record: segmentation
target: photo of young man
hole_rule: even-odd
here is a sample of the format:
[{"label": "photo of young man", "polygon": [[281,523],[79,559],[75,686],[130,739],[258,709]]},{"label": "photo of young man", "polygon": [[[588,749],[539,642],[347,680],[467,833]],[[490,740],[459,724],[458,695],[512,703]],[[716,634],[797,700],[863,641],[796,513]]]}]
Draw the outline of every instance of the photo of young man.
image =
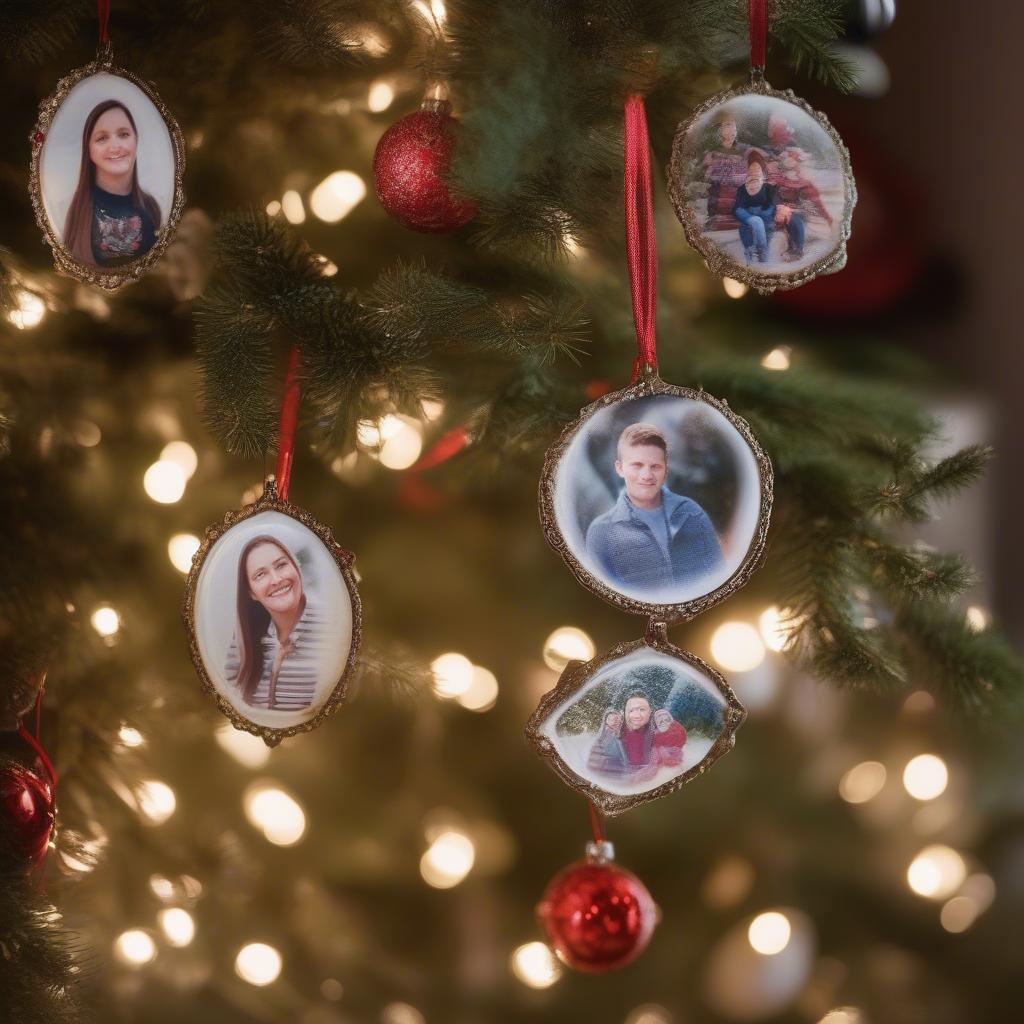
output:
[{"label": "photo of young man", "polygon": [[665,435],[649,422],[628,425],[619,436],[614,467],[623,484],[615,504],[593,520],[586,533],[586,552],[613,584],[643,593],[649,600],[670,600],[674,588],[687,584],[723,566],[721,544],[709,517],[697,501],[675,493],[667,487],[669,448]]}]

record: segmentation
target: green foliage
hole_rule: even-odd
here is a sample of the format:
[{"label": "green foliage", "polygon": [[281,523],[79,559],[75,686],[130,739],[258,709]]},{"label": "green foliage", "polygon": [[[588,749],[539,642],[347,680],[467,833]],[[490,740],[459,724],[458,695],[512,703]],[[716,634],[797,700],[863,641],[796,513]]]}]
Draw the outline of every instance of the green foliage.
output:
[{"label": "green foliage", "polygon": [[68,45],[76,31],[81,28],[88,7],[79,0],[6,0],[0,7],[0,51],[5,59],[14,62],[39,62],[57,53]]}]

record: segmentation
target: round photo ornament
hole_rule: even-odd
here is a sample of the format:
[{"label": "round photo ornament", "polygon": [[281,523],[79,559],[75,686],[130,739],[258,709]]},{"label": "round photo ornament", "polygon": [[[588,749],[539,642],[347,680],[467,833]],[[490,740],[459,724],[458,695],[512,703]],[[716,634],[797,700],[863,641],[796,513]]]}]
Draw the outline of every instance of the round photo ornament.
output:
[{"label": "round photo ornament", "polygon": [[315,729],[343,702],[362,639],[361,605],[353,569],[354,555],[337,544],[330,529],[288,499],[299,395],[297,379],[298,353],[292,349],[282,410],[277,470],[256,502],[226,514],[222,522],[208,529],[187,577],[183,613],[192,659],[203,686],[236,728],[258,735],[271,747],[289,736]]},{"label": "round photo ornament", "polygon": [[668,175],[668,190],[688,241],[702,255],[711,272],[743,282],[762,293],[795,288],[819,275],[839,271],[846,263],[846,246],[857,196],[849,153],[828,119],[790,91],[774,90],[764,78],[768,20],[767,0],[749,0],[751,75],[749,84],[717,94],[698,106],[676,132]]},{"label": "round photo ornament", "polygon": [[151,84],[125,68],[115,66],[108,30],[110,0],[99,0],[100,45],[94,61],[71,72],[59,82],[55,92],[41,103],[39,117],[31,134],[30,198],[45,241],[51,248],[57,271],[111,292],[141,277],[160,259],[173,237],[184,208],[185,146],[180,128]]}]

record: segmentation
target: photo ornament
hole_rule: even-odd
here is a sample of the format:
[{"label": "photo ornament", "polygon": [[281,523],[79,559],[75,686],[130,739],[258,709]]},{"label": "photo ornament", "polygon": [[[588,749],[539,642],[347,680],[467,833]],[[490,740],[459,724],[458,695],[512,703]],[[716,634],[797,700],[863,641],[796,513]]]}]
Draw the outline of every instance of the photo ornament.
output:
[{"label": "photo ornament", "polygon": [[827,119],[789,91],[779,92],[757,81],[749,87],[717,95],[698,108],[676,133],[668,177],[670,196],[690,244],[700,252],[713,272],[742,281],[764,292],[795,287],[822,273],[832,273],[844,267],[856,192],[848,151]]},{"label": "photo ornament", "polygon": [[141,276],[158,260],[172,238],[183,209],[184,144],[179,127],[150,84],[129,71],[113,66],[109,49],[94,62],[76,70],[60,82],[54,95],[41,104],[40,115],[31,136],[32,150],[30,193],[37,220],[53,253],[56,266],[63,273],[112,291]]},{"label": "photo ornament", "polygon": [[763,554],[772,500],[772,466],[745,422],[720,401],[700,391],[669,385],[651,374],[626,389],[607,395],[585,408],[547,453],[540,489],[540,516],[546,537],[584,587],[620,608],[667,622],[686,620],[714,605],[742,586],[756,569]]},{"label": "photo ornament", "polygon": [[588,663],[571,662],[554,689],[544,697],[525,729],[528,740],[570,786],[585,795],[605,814],[614,815],[675,790],[702,773],[735,743],[735,732],[747,713],[721,675],[698,658],[669,644],[662,627],[643,639],[620,645],[605,655]]},{"label": "photo ornament", "polygon": [[193,660],[205,687],[235,726],[260,736],[271,746],[286,736],[316,728],[341,702],[361,641],[361,609],[352,568],[353,556],[336,544],[329,529],[298,507],[278,499],[271,483],[259,501],[227,515],[222,523],[210,528],[194,559],[187,583],[184,614]]}]

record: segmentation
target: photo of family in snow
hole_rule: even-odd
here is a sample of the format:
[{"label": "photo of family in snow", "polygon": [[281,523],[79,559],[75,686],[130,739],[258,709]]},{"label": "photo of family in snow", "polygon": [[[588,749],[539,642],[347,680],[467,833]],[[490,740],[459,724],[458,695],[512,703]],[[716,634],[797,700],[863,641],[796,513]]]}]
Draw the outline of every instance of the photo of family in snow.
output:
[{"label": "photo of family in snow", "polygon": [[197,583],[194,626],[205,671],[217,692],[251,723],[279,728],[302,724],[315,716],[344,675],[352,643],[353,613],[351,596],[338,565],[323,541],[303,524],[282,513],[268,509],[235,524],[215,542],[203,562]]},{"label": "photo of family in snow", "polygon": [[841,243],[846,200],[843,158],[835,142],[815,119],[794,103],[771,95],[746,94],[713,107],[689,128],[681,151],[673,158],[674,175],[681,175],[681,198],[702,237],[734,262],[761,272],[787,274],[826,259]]},{"label": "photo of family in snow", "polygon": [[657,394],[607,405],[586,421],[563,454],[554,482],[556,520],[570,551],[587,572],[616,593],[652,604],[677,604],[713,592],[733,574],[746,555],[758,530],[761,484],[756,457],[744,437],[722,412],[706,401],[669,394]]},{"label": "photo of family in snow", "polygon": [[613,794],[633,795],[655,789],[701,763],[725,728],[726,698],[713,682],[684,661],[645,646],[605,665],[581,691],[547,717],[541,730],[573,773]]}]

